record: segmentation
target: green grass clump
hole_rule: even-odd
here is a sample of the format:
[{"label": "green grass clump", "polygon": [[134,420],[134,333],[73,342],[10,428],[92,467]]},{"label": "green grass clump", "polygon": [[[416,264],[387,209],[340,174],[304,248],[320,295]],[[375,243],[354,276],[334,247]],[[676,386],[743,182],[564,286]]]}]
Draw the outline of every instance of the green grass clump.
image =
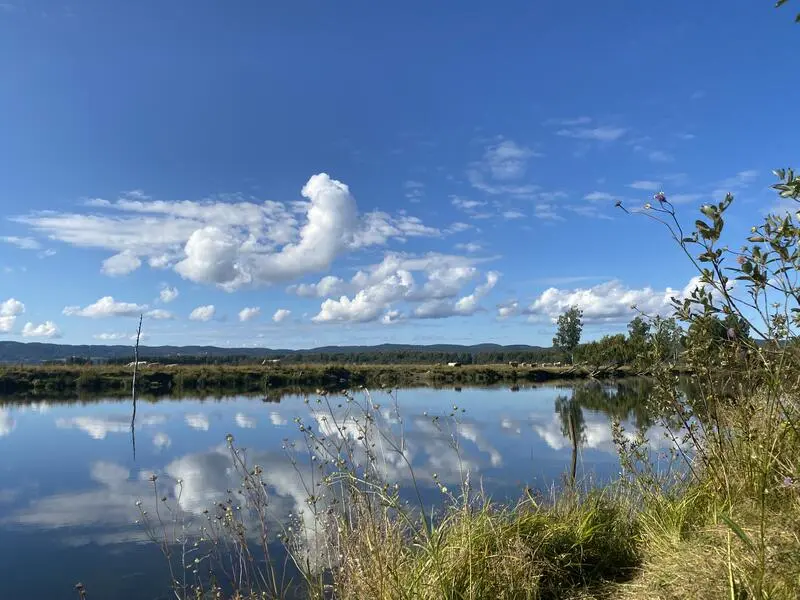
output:
[{"label": "green grass clump", "polygon": [[554,506],[542,507],[529,498],[510,508],[485,502],[475,509],[467,504],[450,508],[430,532],[421,534],[414,527],[404,526],[401,521],[369,519],[345,534],[342,547],[342,560],[336,580],[336,598],[390,600],[407,598],[464,600],[493,598],[507,600],[564,598],[583,596],[594,590],[599,594],[609,582],[630,579],[639,561],[637,525],[623,504],[601,492],[582,498],[571,495],[560,498]]}]

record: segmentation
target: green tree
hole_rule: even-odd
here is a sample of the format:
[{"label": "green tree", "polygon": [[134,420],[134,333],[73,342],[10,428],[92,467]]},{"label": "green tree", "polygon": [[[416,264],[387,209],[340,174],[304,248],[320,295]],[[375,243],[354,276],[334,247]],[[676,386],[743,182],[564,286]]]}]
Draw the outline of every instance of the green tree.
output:
[{"label": "green tree", "polygon": [[570,363],[574,363],[574,352],[580,342],[583,325],[582,320],[583,312],[578,306],[571,306],[567,311],[560,316],[557,321],[557,332],[553,339],[553,346],[557,349],[569,356]]},{"label": "green tree", "polygon": [[675,318],[666,318],[656,317],[653,321],[652,326],[651,341],[656,360],[677,362],[682,346],[682,339],[684,335],[684,331],[677,322]]},{"label": "green tree", "polygon": [[645,345],[649,332],[650,326],[646,320],[641,316],[637,316],[628,324],[629,340],[638,350]]}]

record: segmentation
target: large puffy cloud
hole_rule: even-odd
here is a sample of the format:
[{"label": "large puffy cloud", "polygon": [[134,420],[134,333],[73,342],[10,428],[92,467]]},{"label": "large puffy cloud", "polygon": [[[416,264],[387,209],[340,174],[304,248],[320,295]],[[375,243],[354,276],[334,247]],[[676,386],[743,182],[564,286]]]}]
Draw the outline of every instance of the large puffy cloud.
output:
[{"label": "large puffy cloud", "polygon": [[670,313],[672,307],[671,298],[684,298],[699,285],[699,278],[692,279],[684,289],[667,288],[663,290],[657,290],[650,287],[632,288],[615,279],[589,288],[561,289],[552,287],[544,291],[525,311],[528,314],[554,320],[574,304],[583,310],[584,321],[588,323],[623,322],[634,316],[633,306],[646,314],[663,315]]},{"label": "large puffy cloud", "polygon": [[186,244],[184,250],[186,257],[175,265],[175,269],[182,277],[196,282],[220,285],[224,287],[234,288],[250,280],[249,274],[243,271],[238,261],[239,253],[239,243],[234,236],[214,226],[208,226],[193,232]]},{"label": "large puffy cloud", "polygon": [[152,200],[140,192],[130,193],[115,201],[98,199],[89,202],[89,213],[36,213],[14,218],[50,238],[80,247],[102,249],[115,253],[104,262],[103,271],[113,276],[129,273],[146,261],[151,268],[172,268],[185,279],[232,290],[245,286],[287,281],[309,274],[327,270],[339,255],[356,249],[419,236],[435,237],[443,235],[442,231],[426,225],[416,217],[375,212],[359,217],[355,199],[346,185],[322,173],[311,177],[302,189],[304,201],[287,203],[268,201],[259,203],[241,196],[228,196],[206,201],[166,201]]},{"label": "large puffy cloud", "polygon": [[499,280],[500,275],[497,272],[491,271],[487,273],[486,282],[476,287],[474,291],[470,294],[460,298],[454,303],[444,300],[439,300],[435,299],[424,302],[414,310],[414,316],[420,318],[443,318],[453,316],[469,316],[476,313],[480,308],[479,301],[492,290]]},{"label": "large puffy cloud", "polygon": [[361,290],[351,299],[346,296],[341,296],[339,300],[327,299],[322,304],[319,313],[312,319],[316,322],[332,322],[339,321],[364,322],[376,320],[391,303],[399,300],[406,296],[414,287],[414,280],[412,274],[406,270],[399,270],[394,274],[377,283],[368,286]]},{"label": "large puffy cloud", "polygon": [[[371,322],[379,319],[386,324],[397,322],[404,316],[394,305],[402,302],[418,305],[411,315],[418,318],[432,318],[474,314],[478,309],[478,301],[496,285],[498,275],[492,271],[487,276],[487,283],[477,287],[474,293],[457,299],[463,288],[479,274],[474,261],[464,257],[439,254],[412,256],[394,253],[386,255],[381,263],[357,272],[348,283],[342,282],[337,286],[350,292],[351,296],[343,294],[338,298],[328,298],[322,304],[319,312],[312,320],[318,323],[333,322]],[[419,279],[414,276],[417,271],[423,274]]]},{"label": "large puffy cloud", "polygon": [[35,325],[31,322],[26,323],[22,331],[22,335],[26,337],[58,338],[62,335],[55,323],[51,321],[46,321],[38,325]]},{"label": "large puffy cloud", "polygon": [[91,318],[101,318],[125,316],[137,316],[141,314],[148,308],[147,305],[140,305],[133,303],[116,301],[112,296],[104,296],[94,303],[83,308],[76,306],[68,306],[63,309],[63,314],[70,316],[77,316]]},{"label": "large puffy cloud", "polygon": [[7,333],[11,331],[16,321],[17,316],[25,312],[25,305],[14,298],[10,298],[0,303],[0,333]]}]

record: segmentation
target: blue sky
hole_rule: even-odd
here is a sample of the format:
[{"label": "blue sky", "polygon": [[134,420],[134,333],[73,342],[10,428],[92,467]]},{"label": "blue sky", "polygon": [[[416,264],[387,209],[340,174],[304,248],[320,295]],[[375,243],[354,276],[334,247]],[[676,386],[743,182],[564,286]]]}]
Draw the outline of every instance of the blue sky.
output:
[{"label": "blue sky", "polygon": [[615,200],[641,205],[662,187],[690,223],[701,203],[737,194],[728,225],[735,244],[773,204],[771,169],[792,164],[791,139],[800,89],[786,73],[800,41],[791,10],[773,10],[771,2],[480,2],[442,3],[290,2],[63,2],[3,0],[0,12],[0,339],[78,343],[128,343],[138,314],[144,312],[146,343],[308,347],[329,344],[480,342],[550,344],[553,317],[573,302],[585,308],[588,339],[625,328],[633,302],[651,312],[664,312],[669,296],[681,293],[694,274],[663,230],[614,209]]}]

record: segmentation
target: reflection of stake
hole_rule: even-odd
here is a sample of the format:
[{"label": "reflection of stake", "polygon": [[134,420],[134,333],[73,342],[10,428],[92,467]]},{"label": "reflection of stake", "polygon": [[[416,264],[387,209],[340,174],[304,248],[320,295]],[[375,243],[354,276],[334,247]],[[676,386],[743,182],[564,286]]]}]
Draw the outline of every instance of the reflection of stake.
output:
[{"label": "reflection of stake", "polygon": [[572,443],[571,472],[571,482],[574,487],[576,475],[577,460],[578,440],[575,420],[571,410],[568,415],[568,424],[570,436]]},{"label": "reflection of stake", "polygon": [[135,461],[135,423],[137,402],[136,387],[136,382],[139,358],[138,352],[142,326],[143,315],[140,314],[140,318],[136,338],[134,350],[134,367],[132,379],[132,406],[131,433],[133,456]]}]

